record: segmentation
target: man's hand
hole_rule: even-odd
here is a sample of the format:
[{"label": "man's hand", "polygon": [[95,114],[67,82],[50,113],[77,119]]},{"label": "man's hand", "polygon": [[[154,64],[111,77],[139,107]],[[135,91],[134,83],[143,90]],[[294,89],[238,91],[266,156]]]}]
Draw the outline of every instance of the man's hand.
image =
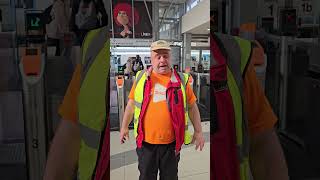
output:
[{"label": "man's hand", "polygon": [[193,125],[194,129],[194,133],[193,138],[191,143],[195,144],[196,146],[196,151],[200,146],[200,150],[201,152],[204,146],[204,142],[205,142],[202,131],[200,115],[199,110],[196,103],[195,103],[190,106],[189,113],[190,119]]},{"label": "man's hand", "polygon": [[251,137],[250,146],[250,165],[252,173],[254,179],[265,180],[289,180],[288,171],[285,158],[277,135],[276,134],[274,129],[270,129],[272,130],[265,131]]},{"label": "man's hand", "polygon": [[130,139],[129,138],[129,131],[128,127],[123,127],[122,129],[121,127],[120,134],[120,141],[122,145],[126,140]]},{"label": "man's hand", "polygon": [[61,121],[53,139],[51,144],[49,153],[44,174],[44,180],[65,180],[69,179],[69,180],[74,178],[74,172],[76,172],[76,167],[77,167],[80,148],[80,139],[81,141],[80,133],[79,124],[71,122],[70,120],[61,120]]},{"label": "man's hand", "polygon": [[196,145],[195,150],[197,150],[200,146],[200,150],[201,152],[204,146],[205,141],[203,136],[202,132],[195,132],[193,136],[192,143]]},{"label": "man's hand", "polygon": [[122,145],[126,140],[130,139],[129,138],[129,129],[128,127],[130,123],[132,120],[134,112],[134,101],[133,99],[129,99],[127,104],[122,123],[120,131],[120,141]]}]

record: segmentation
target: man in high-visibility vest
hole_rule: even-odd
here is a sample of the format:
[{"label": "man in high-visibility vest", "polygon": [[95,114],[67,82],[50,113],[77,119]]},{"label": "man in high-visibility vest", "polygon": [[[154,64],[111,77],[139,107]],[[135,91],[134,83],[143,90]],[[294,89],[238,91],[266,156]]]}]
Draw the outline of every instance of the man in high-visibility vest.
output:
[{"label": "man in high-visibility vest", "polygon": [[55,133],[55,137],[52,141],[45,171],[44,179],[48,180],[67,179],[74,179],[77,175],[79,180],[86,180],[90,179],[99,180],[108,180],[110,177],[110,140],[109,104],[109,85],[110,51],[109,28],[106,21],[98,25],[94,28],[89,30],[82,44],[82,56],[80,62],[76,67],[63,101],[59,109],[59,115],[63,118]]},{"label": "man in high-visibility vest", "polygon": [[[182,144],[188,144],[194,142],[196,145],[196,149],[202,150],[204,143],[204,139],[201,125],[200,114],[196,102],[196,98],[188,82],[189,74],[180,73],[176,72],[171,66],[171,54],[169,45],[166,41],[161,40],[151,43],[151,61],[152,65],[149,70],[139,71],[136,75],[135,81],[130,93],[124,116],[120,133],[120,140],[122,143],[129,138],[129,131],[128,127],[133,118],[134,120],[134,132],[137,144],[138,166],[140,173],[139,180],[157,180],[158,170],[160,170],[160,180],[174,180],[178,179],[178,164],[180,157],[180,152]],[[192,138],[188,130],[189,116],[195,130]]]},{"label": "man in high-visibility vest", "polygon": [[213,109],[211,120],[210,137],[210,158],[211,180],[250,180],[252,175],[255,180],[288,180],[288,172],[282,149],[274,129],[277,118],[273,112],[254,71],[254,58],[259,58],[264,56],[258,55],[252,56],[252,54],[262,52],[252,46],[250,41],[229,35],[217,33],[211,33],[210,46],[212,57],[210,72],[210,81],[212,90],[211,94]]}]

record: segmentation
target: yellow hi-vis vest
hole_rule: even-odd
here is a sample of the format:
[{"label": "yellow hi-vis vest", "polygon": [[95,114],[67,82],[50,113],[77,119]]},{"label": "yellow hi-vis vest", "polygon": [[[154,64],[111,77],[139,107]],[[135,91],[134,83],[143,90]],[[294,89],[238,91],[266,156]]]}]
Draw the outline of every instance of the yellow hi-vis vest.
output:
[{"label": "yellow hi-vis vest", "polygon": [[[147,74],[144,69],[143,71],[138,71],[136,75],[136,79],[135,81],[136,85],[134,93],[134,100],[135,104],[134,113],[134,134],[136,138],[138,134],[138,129],[139,119],[143,101],[144,87],[145,84],[147,79]],[[192,136],[188,130],[188,120],[189,122],[188,107],[186,93],[186,88],[188,81],[189,75],[185,73],[182,73],[178,72],[181,82],[181,88],[183,96],[183,100],[185,115],[185,129],[184,144],[190,144],[192,140]],[[172,71],[171,80],[173,82],[178,82],[173,72]]]},{"label": "yellow hi-vis vest", "polygon": [[[240,180],[250,180],[251,176],[250,174],[249,161],[249,148],[248,125],[247,118],[244,112],[244,108],[242,103],[243,95],[243,78],[242,78],[245,72],[251,58],[252,47],[250,41],[240,38],[218,33],[215,34],[221,46],[220,49],[225,51],[228,56],[226,59],[227,67],[227,84],[231,95],[234,108],[235,119],[236,141],[236,145],[238,148],[238,153],[240,168]],[[210,63],[215,65],[215,60],[212,58],[213,62]]]},{"label": "yellow hi-vis vest", "polygon": [[109,100],[109,64],[110,44],[108,36],[108,28],[106,26],[98,29],[92,30],[87,34],[82,47],[82,58],[81,65],[82,63],[81,82],[80,91],[78,99],[78,115],[80,130],[81,140],[78,164],[79,179],[84,180],[93,179],[97,162],[99,162],[97,158],[100,146],[102,145],[100,137],[104,137],[102,133],[106,126]]}]

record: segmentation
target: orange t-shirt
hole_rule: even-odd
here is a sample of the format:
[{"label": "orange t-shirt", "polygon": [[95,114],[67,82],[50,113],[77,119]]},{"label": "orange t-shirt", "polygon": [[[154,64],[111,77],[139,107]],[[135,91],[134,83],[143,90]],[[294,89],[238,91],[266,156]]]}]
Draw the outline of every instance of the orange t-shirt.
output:
[{"label": "orange t-shirt", "polygon": [[[255,74],[254,66],[250,64],[247,69],[244,80],[244,107],[248,118],[249,134],[250,136],[254,136],[273,127],[277,120],[277,118],[272,110],[270,105],[264,94],[260,84]],[[59,113],[64,120],[68,120],[77,123],[77,100],[79,93],[80,87],[81,67],[79,64],[76,68],[71,81],[68,88],[63,101],[59,108]],[[164,116],[163,109],[157,115],[157,117]],[[153,116],[148,111],[149,116]],[[187,88],[187,92],[190,89],[192,88]],[[189,99],[188,102],[192,102]]]},{"label": "orange t-shirt", "polygon": [[[150,78],[151,76],[152,87],[151,92],[152,92],[149,104],[147,109],[145,115],[143,123],[144,141],[151,144],[167,144],[173,142],[175,139],[174,130],[172,125],[172,121],[170,115],[167,105],[166,96],[166,87],[170,80],[171,74],[163,75],[152,72]],[[187,104],[191,105],[196,102],[196,98],[189,84],[188,84],[186,88]],[[129,99],[134,99],[135,82],[132,87],[129,95]]]},{"label": "orange t-shirt", "polygon": [[248,66],[246,74],[245,74],[243,90],[244,94],[244,108],[248,118],[248,122],[249,136],[253,136],[271,128],[276,124],[277,118],[272,109],[265,95],[261,85],[258,79],[257,79],[255,71],[252,62]]},{"label": "orange t-shirt", "polygon": [[69,120],[76,123],[77,122],[78,110],[78,96],[80,91],[81,73],[81,66],[82,65],[78,64],[75,69],[71,80],[69,84],[68,88],[65,94],[63,101],[58,110],[59,114],[61,115],[63,119],[68,120]]}]

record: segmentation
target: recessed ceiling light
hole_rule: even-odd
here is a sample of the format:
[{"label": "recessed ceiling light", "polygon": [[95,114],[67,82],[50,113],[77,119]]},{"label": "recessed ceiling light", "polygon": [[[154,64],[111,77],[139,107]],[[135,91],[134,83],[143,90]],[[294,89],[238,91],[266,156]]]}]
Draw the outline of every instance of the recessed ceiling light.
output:
[{"label": "recessed ceiling light", "polygon": [[210,31],[210,28],[206,29],[209,31]]}]

